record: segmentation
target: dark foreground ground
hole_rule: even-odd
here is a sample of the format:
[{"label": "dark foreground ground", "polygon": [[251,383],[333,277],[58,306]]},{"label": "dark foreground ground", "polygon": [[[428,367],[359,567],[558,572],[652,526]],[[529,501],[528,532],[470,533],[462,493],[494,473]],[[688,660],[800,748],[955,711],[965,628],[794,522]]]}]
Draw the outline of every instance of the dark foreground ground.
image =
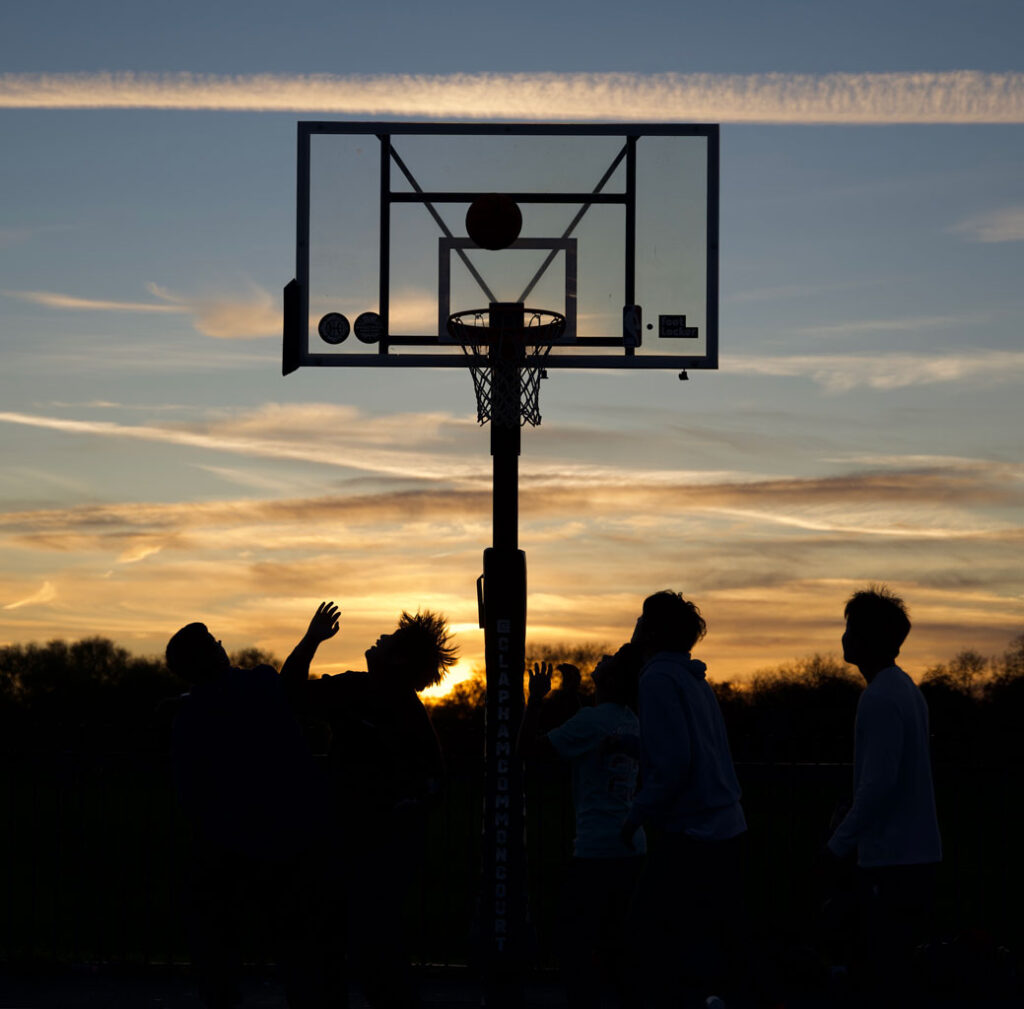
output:
[{"label": "dark foreground ground", "polygon": [[[53,972],[9,970],[0,965],[0,1009],[204,1009],[184,969],[151,968],[131,970],[84,966]],[[421,990],[425,1007],[478,1007],[482,1004],[479,985],[463,968],[423,970],[421,977]],[[283,987],[273,974],[253,973],[246,977],[243,986],[243,1009],[286,1009]],[[563,1005],[556,977],[552,974],[532,978],[526,985],[526,1009],[547,1009]],[[366,1004],[357,988],[352,989],[349,1009],[364,1009]]]},{"label": "dark foreground ground", "polygon": [[[154,967],[132,970],[85,966],[45,972],[10,969],[0,965],[0,1009],[204,1009],[183,969]],[[436,1007],[481,1007],[480,984],[463,968],[424,969],[421,975],[421,990],[425,1009]],[[997,995],[980,991],[974,996],[964,992],[936,997],[927,1004],[935,1009],[1021,1009],[1021,995]],[[286,1009],[282,986],[272,975],[253,973],[245,979],[243,1009]],[[553,971],[533,975],[526,983],[524,1009],[554,1009],[566,1005]],[[794,992],[785,999],[786,1009],[869,1009],[869,1001],[820,993]],[[359,992],[353,989],[349,1009],[366,1009]]]}]

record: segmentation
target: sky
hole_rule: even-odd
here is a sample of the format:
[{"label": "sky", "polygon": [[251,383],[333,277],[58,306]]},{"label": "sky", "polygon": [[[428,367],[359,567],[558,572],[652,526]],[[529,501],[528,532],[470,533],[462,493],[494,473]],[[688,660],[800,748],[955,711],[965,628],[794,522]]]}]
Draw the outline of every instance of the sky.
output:
[{"label": "sky", "polygon": [[966,647],[997,654],[1024,628],[1022,420],[1024,277],[1024,8],[1018,2],[650,2],[411,3],[39,2],[0,9],[0,644],[105,635],[139,654],[157,654],[179,625],[202,619],[229,649],[256,645],[286,656],[321,598],[342,606],[342,635],[321,647],[320,671],[362,668],[362,651],[406,609],[437,608],[449,616],[463,655],[456,678],[482,661],[474,585],[491,532],[488,433],[477,426],[471,380],[461,371],[307,369],[280,376],[281,287],[295,274],[295,125],[300,119],[721,122],[721,367],[680,384],[673,373],[555,372],[542,389],[543,425],[523,432],[520,541],[529,558],[529,642],[618,643],[628,638],[644,595],[668,586],[699,602],[710,629],[699,651],[714,679],[739,678],[813,652],[837,652],[845,598],[870,582],[884,582],[906,598],[915,627],[903,656],[914,676]]}]

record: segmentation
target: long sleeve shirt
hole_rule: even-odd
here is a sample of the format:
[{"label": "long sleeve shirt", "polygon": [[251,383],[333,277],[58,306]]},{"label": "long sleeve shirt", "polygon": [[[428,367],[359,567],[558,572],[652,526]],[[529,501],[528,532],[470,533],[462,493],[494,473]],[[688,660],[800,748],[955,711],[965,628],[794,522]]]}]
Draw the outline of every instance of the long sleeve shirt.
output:
[{"label": "long sleeve shirt", "polygon": [[731,758],[724,722],[717,700],[705,677],[706,665],[682,652],[660,652],[647,663],[640,676],[639,697],[641,784],[626,821],[631,824],[650,824],[671,832],[681,832],[700,839],[727,839],[743,832],[747,827],[740,802],[741,793]]},{"label": "long sleeve shirt", "polygon": [[896,665],[880,671],[865,689],[858,703],[855,726],[854,771],[854,799],[850,810],[827,844],[840,858],[857,851],[858,864],[866,867],[940,862],[942,855],[931,771],[927,701],[907,674]]}]

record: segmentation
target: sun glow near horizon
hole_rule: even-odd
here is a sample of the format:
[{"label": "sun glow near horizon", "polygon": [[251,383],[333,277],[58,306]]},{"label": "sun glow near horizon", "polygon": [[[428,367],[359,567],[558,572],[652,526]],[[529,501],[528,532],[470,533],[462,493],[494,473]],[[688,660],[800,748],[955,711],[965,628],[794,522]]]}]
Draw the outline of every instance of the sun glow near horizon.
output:
[{"label": "sun glow near horizon", "polygon": [[481,656],[460,657],[447,673],[442,681],[437,685],[420,692],[419,696],[427,702],[439,700],[449,695],[458,684],[480,678],[483,674],[484,663],[482,654]]}]

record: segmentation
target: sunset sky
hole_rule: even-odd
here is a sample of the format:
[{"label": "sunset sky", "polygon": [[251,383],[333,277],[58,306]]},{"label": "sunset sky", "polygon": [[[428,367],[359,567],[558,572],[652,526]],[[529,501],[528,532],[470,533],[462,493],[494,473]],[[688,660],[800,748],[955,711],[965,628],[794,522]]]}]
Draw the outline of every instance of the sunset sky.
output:
[{"label": "sunset sky", "polygon": [[543,426],[523,433],[520,537],[529,563],[529,641],[620,642],[628,637],[644,594],[670,586],[699,601],[710,627],[700,652],[715,679],[733,678],[816,651],[837,651],[845,597],[868,582],[883,581],[907,598],[915,628],[903,655],[912,674],[969,646],[991,655],[1024,630],[1024,463],[1021,446],[1024,423],[1024,7],[1016,0],[657,2],[379,3],[35,2],[0,11],[0,644],[104,634],[136,653],[155,654],[182,623],[203,619],[230,649],[255,644],[285,656],[321,598],[342,605],[343,634],[320,649],[321,671],[362,667],[362,652],[404,609],[437,608],[450,617],[464,656],[460,676],[482,659],[474,585],[491,532],[488,433],[477,426],[471,380],[463,371],[306,370],[280,377],[280,289],[294,275],[295,123],[302,118],[722,122],[720,369],[679,384],[673,373],[555,372],[542,389]]}]

